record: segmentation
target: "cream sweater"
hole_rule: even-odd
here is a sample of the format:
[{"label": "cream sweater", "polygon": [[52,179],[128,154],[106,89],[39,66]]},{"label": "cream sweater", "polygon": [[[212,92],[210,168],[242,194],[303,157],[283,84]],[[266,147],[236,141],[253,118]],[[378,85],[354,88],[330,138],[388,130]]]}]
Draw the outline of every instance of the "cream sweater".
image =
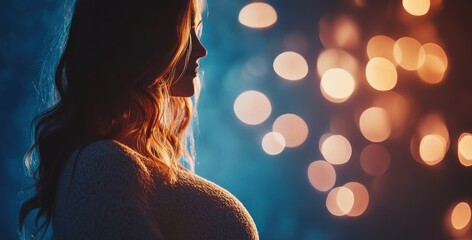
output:
[{"label": "cream sweater", "polygon": [[53,217],[53,239],[137,239],[141,240],[156,239],[241,239],[258,239],[258,233],[253,220],[245,208],[232,194],[215,184],[186,171],[179,171],[177,181],[174,185],[164,184],[162,179],[152,167],[148,160],[126,146],[114,140],[101,140],[86,146],[81,152],[77,151],[71,155],[61,175],[59,180]]}]

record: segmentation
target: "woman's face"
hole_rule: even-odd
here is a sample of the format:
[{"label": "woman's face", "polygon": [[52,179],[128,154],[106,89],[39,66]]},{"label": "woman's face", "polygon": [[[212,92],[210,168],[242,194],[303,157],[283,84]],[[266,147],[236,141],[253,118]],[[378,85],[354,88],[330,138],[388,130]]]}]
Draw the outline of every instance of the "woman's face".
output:
[{"label": "woman's face", "polygon": [[185,69],[185,59],[181,59],[177,66],[177,74],[182,76],[174,82],[170,89],[171,96],[182,97],[189,97],[193,96],[195,91],[194,86],[194,79],[196,78],[199,65],[198,60],[203,57],[208,53],[200,41],[196,33],[198,26],[192,28],[190,36],[191,40],[190,42],[191,46],[191,50],[189,60]]}]

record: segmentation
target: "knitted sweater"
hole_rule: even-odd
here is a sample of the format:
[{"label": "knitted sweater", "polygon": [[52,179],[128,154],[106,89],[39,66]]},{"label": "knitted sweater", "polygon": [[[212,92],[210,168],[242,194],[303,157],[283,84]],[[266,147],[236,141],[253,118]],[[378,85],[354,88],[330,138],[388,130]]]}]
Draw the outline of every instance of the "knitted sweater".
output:
[{"label": "knitted sweater", "polygon": [[53,216],[53,239],[137,239],[141,240],[156,239],[241,239],[258,239],[258,233],[252,218],[244,207],[232,194],[215,184],[185,170],[178,170],[176,184],[165,184],[150,161],[128,147],[114,140],[101,140],[88,145],[80,151],[74,152],[67,162],[59,179]]}]

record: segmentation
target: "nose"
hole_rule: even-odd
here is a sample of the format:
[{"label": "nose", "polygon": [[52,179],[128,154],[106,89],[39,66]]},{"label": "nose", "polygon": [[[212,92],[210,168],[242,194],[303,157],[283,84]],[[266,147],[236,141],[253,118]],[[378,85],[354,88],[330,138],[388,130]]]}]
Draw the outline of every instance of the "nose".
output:
[{"label": "nose", "polygon": [[205,47],[203,45],[200,40],[196,35],[195,32],[192,31],[192,51],[191,56],[196,59],[198,59],[206,56],[207,55],[207,51]]}]

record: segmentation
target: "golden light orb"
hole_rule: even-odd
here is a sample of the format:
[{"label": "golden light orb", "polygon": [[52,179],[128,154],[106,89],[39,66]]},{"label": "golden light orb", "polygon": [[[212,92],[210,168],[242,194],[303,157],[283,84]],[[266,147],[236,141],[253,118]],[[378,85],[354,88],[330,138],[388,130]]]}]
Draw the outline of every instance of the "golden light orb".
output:
[{"label": "golden light orb", "polygon": [[348,214],[351,210],[354,204],[354,195],[350,189],[345,187],[337,187],[330,190],[330,191],[327,196],[326,201],[326,206],[328,210],[332,215],[337,216],[343,216]]},{"label": "golden light orb", "polygon": [[459,138],[457,150],[459,159],[462,165],[467,166],[472,166],[472,134],[470,133],[462,133]]},{"label": "golden light orb", "polygon": [[379,91],[386,91],[390,90],[394,88],[397,82],[398,75],[395,67],[389,60],[384,58],[377,57],[371,59],[368,63],[366,67],[366,77],[368,82],[370,86]]},{"label": "golden light orb", "polygon": [[348,216],[355,217],[362,215],[366,210],[368,206],[369,202],[369,195],[368,191],[366,187],[360,183],[356,182],[349,182],[344,185],[344,187],[348,188],[353,194],[353,203],[351,209],[347,214]]},{"label": "golden light orb", "polygon": [[262,147],[265,152],[270,155],[275,155],[279,154],[284,150],[285,146],[285,140],[281,133],[275,132],[270,132],[265,135],[264,136],[262,140]]},{"label": "golden light orb", "polygon": [[447,148],[446,144],[447,144],[445,139],[442,136],[434,134],[430,134],[423,137],[420,143],[419,149],[419,153],[422,160],[428,165],[434,165],[442,161],[446,153]]},{"label": "golden light orb", "polygon": [[367,46],[367,54],[369,58],[370,59],[374,58],[379,57],[387,59],[396,66],[397,65],[396,61],[394,57],[394,50],[395,40],[387,36],[383,35],[376,35],[369,40]]},{"label": "golden light orb", "polygon": [[336,181],[336,174],[335,170],[333,166],[327,162],[323,160],[319,160],[311,163],[308,168],[308,178],[312,186],[319,191],[325,192],[331,190],[334,185]]},{"label": "golden light orb", "polygon": [[421,80],[427,83],[432,84],[437,84],[443,81],[448,65],[447,55],[443,49],[439,45],[432,43],[427,43],[422,46],[425,53],[425,58],[424,62],[418,69],[418,74]]},{"label": "golden light orb", "polygon": [[236,98],[233,108],[236,115],[241,121],[247,124],[252,125],[256,125],[261,123],[265,121],[269,116],[272,110],[272,108],[269,99],[262,93],[254,90],[250,90],[242,93]]},{"label": "golden light orb", "polygon": [[336,103],[341,103],[346,101],[352,94],[354,92],[355,84],[354,78],[352,77],[350,73],[343,69],[338,68],[334,68],[325,72],[321,78],[320,87],[323,96],[329,101]]},{"label": "golden light orb", "polygon": [[307,62],[304,57],[297,53],[292,51],[288,51],[280,54],[276,57],[273,63],[273,68],[276,73],[281,77],[287,80],[294,81],[303,79],[307,75],[308,71],[308,66]]},{"label": "golden light orb", "polygon": [[323,156],[329,163],[337,165],[343,164],[347,162],[350,158],[352,154],[352,148],[350,143],[348,139],[341,135],[331,135],[321,140],[320,145],[320,151]]},{"label": "golden light orb", "polygon": [[[332,49],[326,49],[321,52],[320,53],[317,60],[317,72],[319,77],[322,77],[326,71],[334,68],[338,68],[343,69],[350,73],[353,77],[358,75],[359,66],[357,59],[347,52],[343,50],[331,48]],[[393,55],[393,49],[392,52]]]},{"label": "golden light orb", "polygon": [[466,202],[459,202],[454,208],[452,212],[451,219],[452,226],[457,230],[460,230],[464,228],[468,225],[470,224],[471,218],[471,209],[468,203]]},{"label": "golden light orb", "polygon": [[394,57],[397,63],[403,68],[410,71],[417,70],[421,66],[422,66],[425,60],[425,51],[421,44],[416,39],[409,37],[402,37],[395,42],[394,49]]},{"label": "golden light orb", "polygon": [[361,115],[359,121],[359,127],[362,134],[365,138],[372,142],[382,142],[386,140],[390,136],[391,132],[391,125],[389,117],[387,112],[385,109],[378,107],[372,107],[365,110]]},{"label": "golden light orb", "polygon": [[260,2],[255,2],[249,4],[242,8],[239,14],[238,19],[240,23],[248,27],[257,29],[271,27],[277,20],[277,13],[274,8],[270,5],[266,3]]},{"label": "golden light orb", "polygon": [[438,135],[443,139],[446,141],[446,152],[449,147],[450,142],[449,133],[448,129],[445,123],[444,116],[443,118],[442,114],[436,112],[432,112],[422,117],[419,122],[417,131],[420,138],[423,138],[424,136],[433,134],[434,135]]},{"label": "golden light orb", "polygon": [[285,114],[280,116],[274,121],[272,129],[276,132],[281,133],[285,140],[285,146],[293,148],[293,147],[297,147],[304,143],[308,136],[309,130],[307,125],[305,121],[300,117],[294,114]]},{"label": "golden light orb", "polygon": [[432,55],[436,57],[440,60],[442,64],[444,69],[446,69],[448,66],[448,59],[447,55],[445,51],[442,47],[437,44],[433,43],[425,43],[427,44],[423,44],[422,47],[424,49],[425,55]]},{"label": "golden light orb", "polygon": [[403,0],[402,3],[405,10],[410,14],[414,16],[422,16],[428,13],[431,4],[430,0]]}]

